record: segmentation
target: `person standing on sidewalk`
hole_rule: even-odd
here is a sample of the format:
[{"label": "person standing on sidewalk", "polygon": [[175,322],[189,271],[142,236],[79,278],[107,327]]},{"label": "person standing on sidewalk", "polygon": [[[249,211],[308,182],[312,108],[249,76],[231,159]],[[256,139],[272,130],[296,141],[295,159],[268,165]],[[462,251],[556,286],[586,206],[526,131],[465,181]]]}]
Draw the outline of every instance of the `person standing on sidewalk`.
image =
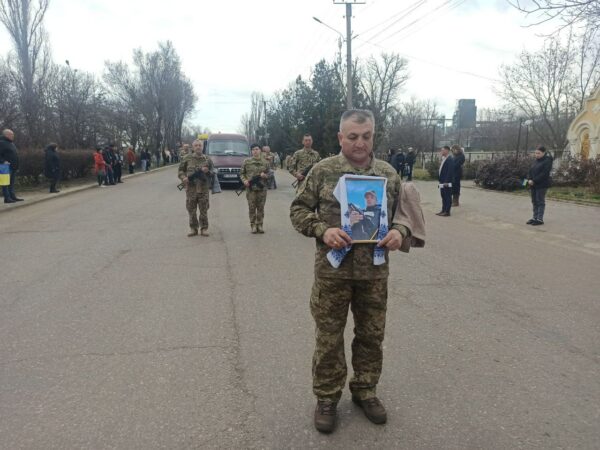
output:
[{"label": "person standing on sidewalk", "polygon": [[545,196],[551,182],[550,175],[552,169],[553,161],[552,157],[546,153],[546,148],[543,146],[538,146],[534,153],[535,159],[529,170],[527,184],[530,190],[533,208],[533,217],[526,224],[536,226],[544,224],[543,218],[545,210]]},{"label": "person standing on sidewalk", "polygon": [[114,146],[110,146],[113,157],[114,163],[114,177],[115,183],[123,183],[122,179],[122,168],[124,159],[120,148],[114,149]]},{"label": "person standing on sidewalk", "polygon": [[14,132],[9,129],[4,129],[0,138],[0,163],[8,164],[10,172],[9,185],[7,186],[2,186],[2,190],[4,198],[4,203],[12,203],[24,200],[15,196],[14,187],[15,180],[19,167],[19,161],[17,149],[13,142],[14,140]]},{"label": "person standing on sidewalk", "polygon": [[405,174],[407,178],[407,181],[412,181],[413,173],[413,167],[416,161],[416,154],[413,148],[409,146],[408,151],[408,152],[405,158],[404,171]]},{"label": "person standing on sidewalk", "polygon": [[58,150],[58,145],[54,143],[51,143],[44,149],[45,157],[44,174],[46,178],[48,178],[50,183],[49,190],[50,193],[58,193],[61,192],[55,188],[59,180],[61,171],[60,160],[57,150]]},{"label": "person standing on sidewalk", "polygon": [[99,186],[101,187],[107,184],[106,167],[106,163],[103,156],[101,147],[96,147],[96,150],[94,154],[94,158],[95,168],[97,176],[97,181]]},{"label": "person standing on sidewalk", "polygon": [[136,157],[135,153],[132,147],[129,147],[126,156],[128,167],[129,174],[134,174]]},{"label": "person standing on sidewalk", "polygon": [[461,190],[461,180],[463,176],[463,166],[465,162],[465,158],[464,151],[460,146],[455,144],[451,147],[454,170],[454,179],[453,177],[451,192],[452,190],[452,206],[456,207],[460,206],[459,201]]},{"label": "person standing on sidewalk", "polygon": [[440,151],[441,161],[439,169],[439,175],[438,177],[440,193],[442,198],[442,210],[438,213],[436,215],[444,217],[450,216],[450,212],[452,204],[452,184],[454,176],[454,170],[452,157],[449,155],[450,151],[450,146],[443,146]]}]

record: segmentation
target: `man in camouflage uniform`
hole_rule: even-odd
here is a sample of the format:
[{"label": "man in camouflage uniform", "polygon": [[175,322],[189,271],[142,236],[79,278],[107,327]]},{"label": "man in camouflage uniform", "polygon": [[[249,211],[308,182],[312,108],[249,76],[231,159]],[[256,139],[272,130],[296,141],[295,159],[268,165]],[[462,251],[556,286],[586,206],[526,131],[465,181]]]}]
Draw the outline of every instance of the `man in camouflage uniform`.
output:
[{"label": "man in camouflage uniform", "polygon": [[310,134],[305,134],[303,138],[303,148],[294,153],[288,165],[288,170],[296,179],[298,183],[296,187],[297,191],[299,190],[306,176],[303,172],[308,168],[316,163],[320,160],[320,156],[312,147],[313,140]]},{"label": "man in camouflage uniform", "polygon": [[[211,179],[214,173],[214,166],[212,160],[207,156],[203,154],[203,141],[197,140],[192,143],[193,151],[185,156],[179,166],[178,177],[183,182],[186,189],[186,208],[189,214],[189,221],[190,231],[187,236],[193,236],[198,235],[198,227],[202,236],[209,236],[208,229],[208,219],[207,212],[209,208],[209,192],[212,184]],[[199,170],[205,175],[196,177],[193,181],[189,181],[189,177],[190,177]],[[196,214],[196,209],[199,209],[199,218]]]},{"label": "man in camouflage uniform", "polygon": [[[261,156],[261,148],[254,143],[251,147],[252,157],[245,160],[242,165],[240,173],[240,177],[246,189],[246,193],[249,209],[249,215],[252,234],[264,233],[263,226],[264,211],[267,195],[267,187],[268,179],[271,173],[269,163],[265,158]],[[259,182],[251,183],[252,179],[259,176]]]},{"label": "man in camouflage uniform", "polygon": [[262,147],[262,151],[261,155],[268,163],[271,170],[271,175],[267,181],[268,189],[277,189],[276,181],[275,179],[274,172],[276,168],[275,161],[275,155],[271,151],[270,146],[266,145]]},{"label": "man in camouflage uniform", "polygon": [[[353,401],[362,408],[368,419],[375,423],[385,423],[387,419],[386,411],[376,396],[376,388],[382,369],[382,343],[384,336],[387,296],[388,251],[399,250],[403,238],[410,236],[410,230],[402,225],[392,223],[401,183],[396,171],[387,163],[373,158],[374,117],[370,111],[349,110],[342,115],[338,137],[342,152],[316,164],[299,190],[291,206],[290,215],[294,228],[305,236],[316,237],[315,278],[310,301],[311,312],[316,323],[316,346],[313,358],[313,391],[318,399],[314,417],[315,427],[322,432],[332,432],[335,426],[336,408],[346,381],[347,369],[344,351],[344,331],[349,305],[353,313],[355,326],[352,347],[352,363],[354,374],[349,385]],[[337,269],[328,262],[326,255],[330,249],[341,249],[351,244],[351,237],[341,229],[340,205],[333,193],[340,177],[349,174],[387,177],[388,224],[390,231],[378,244],[354,244]],[[385,264],[375,266],[373,262],[375,245],[386,249]]]}]

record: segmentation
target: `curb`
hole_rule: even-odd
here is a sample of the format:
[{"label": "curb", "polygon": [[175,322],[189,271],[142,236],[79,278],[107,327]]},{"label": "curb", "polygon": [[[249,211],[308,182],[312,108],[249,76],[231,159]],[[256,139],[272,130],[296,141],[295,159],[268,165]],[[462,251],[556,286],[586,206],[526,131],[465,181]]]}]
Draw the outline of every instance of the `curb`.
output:
[{"label": "curb", "polygon": [[[56,195],[50,195],[27,201],[17,203],[12,206],[4,208],[0,207],[0,214],[30,206],[47,201],[77,193],[97,187],[97,183],[91,183],[93,184],[79,186],[66,191],[62,191]],[[168,166],[164,166],[151,170],[148,172],[139,172],[132,174],[127,174],[122,176],[123,180],[131,178],[164,170],[176,166],[176,164],[171,164]]]}]

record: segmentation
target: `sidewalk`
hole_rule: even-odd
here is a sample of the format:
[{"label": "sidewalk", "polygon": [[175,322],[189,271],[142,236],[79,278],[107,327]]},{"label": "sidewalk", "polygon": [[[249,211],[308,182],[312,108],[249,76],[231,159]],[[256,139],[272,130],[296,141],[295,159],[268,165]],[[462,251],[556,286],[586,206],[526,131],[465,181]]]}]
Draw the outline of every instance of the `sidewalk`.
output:
[{"label": "sidewalk", "polygon": [[[45,184],[36,189],[20,191],[17,188],[17,196],[25,200],[21,202],[7,204],[3,203],[0,197],[0,213],[32,205],[49,200],[68,195],[89,189],[98,187],[97,181],[95,182],[84,183],[77,185],[66,187],[58,186],[60,193],[56,194],[49,194],[47,184]],[[169,165],[153,169],[147,172],[139,171],[133,174],[124,174],[122,177],[123,180],[152,173],[177,166],[177,164],[171,164]]]}]

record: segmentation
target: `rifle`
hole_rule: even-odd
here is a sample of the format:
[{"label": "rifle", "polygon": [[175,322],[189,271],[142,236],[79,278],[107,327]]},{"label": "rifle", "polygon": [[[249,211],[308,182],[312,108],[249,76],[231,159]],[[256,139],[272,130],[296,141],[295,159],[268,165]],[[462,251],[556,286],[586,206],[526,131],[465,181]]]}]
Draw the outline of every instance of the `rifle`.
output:
[{"label": "rifle", "polygon": [[[307,166],[301,173],[305,178],[309,172],[312,168],[314,164],[310,164],[312,165]],[[292,187],[296,188],[298,186],[299,182],[299,180],[297,179],[292,183]]]},{"label": "rifle", "polygon": [[[249,182],[250,184],[249,188],[251,188],[255,186],[263,190],[264,186],[264,185],[262,181],[262,177],[260,175],[256,175],[251,178]],[[246,188],[244,184],[242,183],[235,192],[239,197],[241,194],[245,189]]]},{"label": "rifle", "polygon": [[[191,183],[195,182],[197,180],[208,181],[208,179],[207,174],[200,169],[196,169],[193,174],[187,177],[188,179],[188,184]],[[185,185],[182,181],[177,187],[180,191],[184,189]]]}]

